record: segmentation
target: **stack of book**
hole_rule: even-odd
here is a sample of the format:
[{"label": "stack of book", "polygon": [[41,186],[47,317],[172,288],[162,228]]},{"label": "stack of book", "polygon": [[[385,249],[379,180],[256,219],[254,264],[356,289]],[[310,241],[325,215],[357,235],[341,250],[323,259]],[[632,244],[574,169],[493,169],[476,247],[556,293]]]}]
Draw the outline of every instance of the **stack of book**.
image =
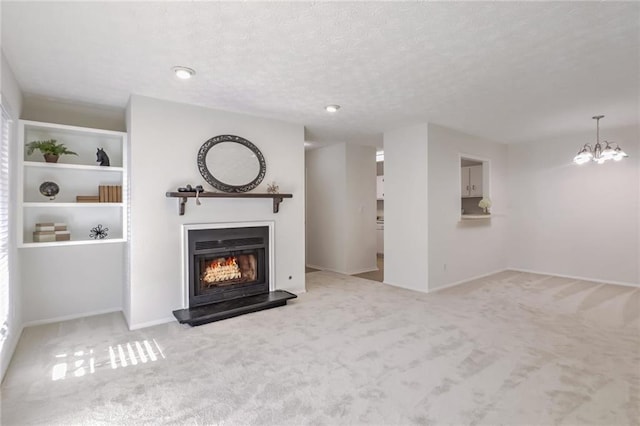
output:
[{"label": "stack of book", "polygon": [[76,202],[81,203],[103,203],[107,202],[122,203],[122,185],[98,185],[99,195],[76,195]]},{"label": "stack of book", "polygon": [[122,186],[118,185],[99,185],[99,202],[122,202]]},{"label": "stack of book", "polygon": [[76,202],[81,203],[96,203],[100,202],[99,196],[78,195],[77,197],[76,195]]},{"label": "stack of book", "polygon": [[51,222],[47,223],[36,223],[35,230],[33,234],[33,242],[45,242],[66,241],[70,241],[70,233],[67,229],[67,225],[64,223],[56,223]]}]

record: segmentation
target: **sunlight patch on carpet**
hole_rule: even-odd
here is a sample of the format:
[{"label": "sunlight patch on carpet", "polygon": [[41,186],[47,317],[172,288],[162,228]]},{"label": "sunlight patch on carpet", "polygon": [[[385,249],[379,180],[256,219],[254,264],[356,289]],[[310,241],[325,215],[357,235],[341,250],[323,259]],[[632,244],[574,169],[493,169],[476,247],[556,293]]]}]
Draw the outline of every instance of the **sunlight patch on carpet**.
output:
[{"label": "sunlight patch on carpet", "polygon": [[150,362],[154,362],[166,358],[156,339],[146,340],[146,339],[142,341],[131,341],[124,344],[117,344],[111,345],[103,352],[109,356],[102,360],[96,361],[96,357],[93,349],[84,350],[80,350],[70,353],[60,353],[55,355],[56,363],[53,367],[51,376],[53,381],[63,380],[68,377],[82,377],[86,375],[95,373],[97,367],[105,366],[109,366],[113,369],[122,368]]}]

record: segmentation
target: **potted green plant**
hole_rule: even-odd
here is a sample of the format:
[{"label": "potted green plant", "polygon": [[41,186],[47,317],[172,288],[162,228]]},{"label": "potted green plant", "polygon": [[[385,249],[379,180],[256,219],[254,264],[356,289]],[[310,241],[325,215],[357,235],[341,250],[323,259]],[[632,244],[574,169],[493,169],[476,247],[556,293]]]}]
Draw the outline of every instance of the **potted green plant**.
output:
[{"label": "potted green plant", "polygon": [[56,163],[60,155],[79,155],[72,151],[68,150],[66,146],[62,143],[58,143],[54,138],[49,140],[39,141],[34,141],[26,144],[27,150],[27,155],[31,155],[36,149],[40,151],[43,155],[46,162]]}]

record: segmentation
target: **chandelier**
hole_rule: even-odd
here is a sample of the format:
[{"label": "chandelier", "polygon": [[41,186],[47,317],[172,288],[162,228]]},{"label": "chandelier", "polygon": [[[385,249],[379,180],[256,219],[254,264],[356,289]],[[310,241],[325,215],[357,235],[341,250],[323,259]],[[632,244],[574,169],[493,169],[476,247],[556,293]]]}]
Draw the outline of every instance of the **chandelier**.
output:
[{"label": "chandelier", "polygon": [[593,147],[589,144],[585,144],[575,157],[573,161],[577,164],[583,164],[593,160],[598,164],[603,164],[605,161],[610,160],[619,161],[628,156],[619,146],[617,143],[613,142],[603,141],[605,145],[603,149],[603,147],[599,140],[599,120],[605,116],[603,115],[591,117],[597,121],[597,134],[596,143]]}]

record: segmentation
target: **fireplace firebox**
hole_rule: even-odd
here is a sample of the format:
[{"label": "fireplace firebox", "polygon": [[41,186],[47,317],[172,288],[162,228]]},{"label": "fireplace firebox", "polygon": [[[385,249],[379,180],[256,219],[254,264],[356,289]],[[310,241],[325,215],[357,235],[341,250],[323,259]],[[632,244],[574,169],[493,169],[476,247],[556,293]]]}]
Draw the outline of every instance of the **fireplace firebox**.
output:
[{"label": "fireplace firebox", "polygon": [[189,269],[189,307],[193,307],[241,297],[269,292],[269,266],[267,261],[269,254],[269,236],[268,227],[243,227],[241,228],[206,229],[188,231]]}]

